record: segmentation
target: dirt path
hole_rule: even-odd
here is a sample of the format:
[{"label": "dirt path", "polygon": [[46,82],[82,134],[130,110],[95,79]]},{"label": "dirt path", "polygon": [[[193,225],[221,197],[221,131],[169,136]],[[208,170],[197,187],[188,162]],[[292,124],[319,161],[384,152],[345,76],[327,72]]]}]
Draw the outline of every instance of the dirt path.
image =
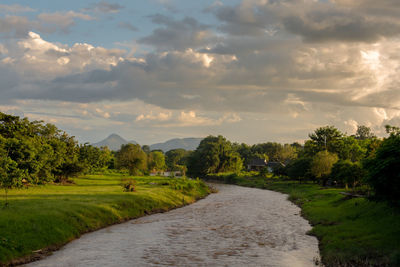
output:
[{"label": "dirt path", "polygon": [[316,238],[304,234],[310,229],[309,223],[299,216],[300,208],[287,201],[285,195],[271,191],[247,188],[229,185],[217,185],[219,192],[188,206],[167,213],[152,215],[103,229],[83,236],[79,239],[74,241],[44,260],[33,263],[27,266],[166,266],[272,266],[305,267],[314,266],[313,258],[318,258],[318,244]]}]

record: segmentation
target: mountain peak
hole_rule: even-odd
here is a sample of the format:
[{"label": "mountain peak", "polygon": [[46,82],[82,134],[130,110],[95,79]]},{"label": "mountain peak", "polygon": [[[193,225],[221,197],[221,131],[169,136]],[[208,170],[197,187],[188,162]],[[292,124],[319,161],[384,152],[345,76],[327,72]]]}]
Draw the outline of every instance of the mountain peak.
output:
[{"label": "mountain peak", "polygon": [[93,144],[93,146],[98,147],[103,147],[107,146],[110,150],[116,151],[120,149],[122,145],[130,143],[132,143],[136,144],[136,142],[134,141],[128,141],[123,138],[117,134],[113,133],[112,133],[105,139],[99,142]]}]

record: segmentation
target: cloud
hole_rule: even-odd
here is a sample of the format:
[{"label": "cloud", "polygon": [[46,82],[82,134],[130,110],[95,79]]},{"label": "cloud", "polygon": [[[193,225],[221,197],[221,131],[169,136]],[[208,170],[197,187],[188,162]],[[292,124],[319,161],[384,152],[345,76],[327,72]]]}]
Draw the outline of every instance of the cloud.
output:
[{"label": "cloud", "polygon": [[[228,47],[235,47],[235,56],[223,54],[200,52],[192,50],[150,53],[141,58],[125,58],[124,51],[107,49],[86,44],[76,44],[70,47],[45,41],[32,32],[28,38],[19,42],[20,51],[8,57],[8,67],[24,74],[23,82],[13,91],[15,97],[61,100],[83,102],[93,102],[109,99],[118,101],[137,98],[151,104],[170,109],[187,109],[191,107],[204,110],[298,114],[305,111],[306,103],[334,103],[338,105],[380,107],[384,105],[395,109],[398,105],[396,74],[399,62],[396,58],[389,60],[379,60],[379,58],[391,58],[399,52],[395,42],[388,41],[380,47],[375,45],[364,44],[344,45],[340,47],[334,44],[311,45],[298,43],[286,44],[272,42],[270,46],[265,46],[268,40],[259,44],[255,43],[242,50],[237,46],[238,38],[227,39],[225,43]],[[369,53],[379,53],[379,57],[364,58]]]},{"label": "cloud", "polygon": [[239,35],[262,36],[266,33],[270,33],[282,35],[293,34],[300,36],[306,41],[313,42],[343,41],[348,42],[375,42],[381,38],[397,36],[400,34],[400,19],[396,15],[400,10],[399,6],[395,0],[374,1],[370,0],[355,1],[351,0],[323,1],[306,0],[302,1],[289,1],[285,0],[273,1],[244,1],[235,6],[217,5],[211,7],[206,11],[214,13],[222,23],[219,27],[220,30],[231,35]]},{"label": "cloud", "polygon": [[211,117],[204,115],[199,115],[196,111],[192,110],[188,110],[176,111],[172,111],[155,113],[151,111],[147,114],[141,114],[136,117],[135,122],[140,123],[144,123],[148,126],[155,127],[160,127],[164,128],[173,127],[195,127],[216,126],[223,125],[223,124],[240,122],[241,120],[240,116],[235,113],[228,113]]},{"label": "cloud", "polygon": [[161,14],[151,15],[150,18],[154,24],[162,25],[162,27],[156,28],[151,35],[145,37],[138,40],[138,43],[143,44],[151,45],[160,50],[185,50],[183,49],[198,47],[208,43],[209,39],[213,38],[208,26],[200,23],[195,19],[190,17],[186,17],[181,20],[176,20]]},{"label": "cloud", "polygon": [[73,11],[69,11],[67,12],[42,13],[37,16],[39,21],[41,24],[41,31],[49,32],[50,33],[55,32],[60,30],[67,33],[71,26],[75,25],[75,20],[77,19],[89,21],[95,18],[90,15]]},{"label": "cloud", "polygon": [[[30,27],[39,28],[61,16],[55,29],[42,28],[48,32],[71,28],[76,20],[93,18],[82,13],[53,13],[46,22],[43,18],[32,21],[16,15],[0,18],[0,31],[5,35],[19,36],[17,40],[10,40],[0,45],[0,104],[10,106],[11,101],[33,101],[55,103],[66,102],[72,107],[83,105],[78,114],[81,126],[90,119],[97,120],[92,130],[109,121],[126,125],[139,131],[161,127],[166,131],[177,128],[186,134],[195,133],[194,128],[204,134],[230,131],[233,136],[248,136],[256,140],[262,133],[246,133],[247,129],[262,129],[277,140],[292,140],[303,134],[305,139],[309,130],[332,123],[345,131],[352,132],[356,124],[371,125],[377,132],[383,123],[399,121],[400,100],[398,74],[400,70],[400,49],[398,39],[398,18],[391,13],[388,1],[383,1],[378,11],[374,11],[378,4],[367,1],[340,0],[319,2],[308,0],[275,1],[245,0],[241,4],[232,6],[217,4],[206,10],[216,16],[218,24],[207,25],[196,19],[188,17],[179,19],[159,14],[149,17],[156,27],[153,32],[136,42],[131,53],[117,49],[109,49],[85,43],[69,45],[46,41],[39,34],[29,31]],[[118,26],[136,30],[133,25],[126,22]],[[111,101],[110,108],[100,103]],[[61,115],[57,113],[56,121],[62,121]],[[32,114],[46,112],[30,110]]]},{"label": "cloud", "polygon": [[136,122],[143,121],[160,121],[158,122],[164,121],[168,121],[171,117],[171,113],[167,113],[161,112],[157,114],[153,114],[153,112],[149,112],[151,113],[146,115],[145,114],[141,114],[137,116],[135,120]]},{"label": "cloud", "polygon": [[117,3],[111,3],[104,1],[100,1],[100,2],[93,4],[88,8],[84,9],[86,11],[98,12],[103,13],[116,13],[121,12],[119,11],[125,7],[123,6],[122,6]]},{"label": "cloud", "polygon": [[73,11],[68,11],[66,12],[44,13],[39,14],[35,19],[31,20],[24,16],[8,15],[0,18],[0,34],[3,34],[2,38],[25,38],[30,31],[38,31],[46,33],[52,33],[60,31],[67,34],[71,27],[75,25],[75,19],[86,20],[91,20],[95,19],[91,16],[86,14]]},{"label": "cloud", "polygon": [[29,20],[25,17],[19,16],[15,16],[7,15],[4,17],[0,17],[0,33],[4,34],[3,37],[15,37],[19,38],[21,37],[25,37],[30,28],[33,27],[37,26],[37,22],[33,22]]},{"label": "cloud", "polygon": [[0,4],[0,12],[3,13],[21,13],[32,12],[36,11],[36,10],[27,6],[22,6],[18,4],[10,5],[8,5]]}]

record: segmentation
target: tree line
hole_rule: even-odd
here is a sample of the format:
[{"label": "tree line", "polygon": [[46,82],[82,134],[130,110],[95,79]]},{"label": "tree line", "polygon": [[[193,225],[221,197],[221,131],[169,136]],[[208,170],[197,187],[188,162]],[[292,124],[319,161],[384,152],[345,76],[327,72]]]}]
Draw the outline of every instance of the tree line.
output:
[{"label": "tree line", "polygon": [[149,146],[140,147],[139,145],[129,144],[122,146],[118,152],[111,151],[106,147],[98,148],[86,143],[80,145],[74,137],[59,129],[55,125],[38,121],[30,121],[26,118],[22,118],[0,112],[0,187],[7,191],[12,188],[27,185],[37,185],[51,182],[62,183],[68,181],[68,177],[84,174],[102,172],[108,169],[126,170],[132,175],[144,175],[153,172],[159,172],[166,169],[184,172],[186,171],[186,159],[188,152],[182,149],[171,150],[165,154],[161,151],[149,151]]},{"label": "tree line", "polygon": [[[0,187],[6,190],[26,184],[38,184],[67,181],[69,177],[80,174],[101,172],[110,169],[127,172],[131,175],[145,175],[166,171],[179,171],[192,177],[205,177],[210,174],[225,172],[239,173],[246,171],[248,164],[255,159],[281,163],[281,167],[273,169],[275,175],[297,180],[318,182],[324,186],[328,185],[355,189],[364,186],[371,188],[377,198],[397,202],[400,198],[400,129],[392,126],[386,126],[389,137],[381,139],[375,136],[367,126],[359,126],[355,135],[346,135],[333,126],[320,127],[310,134],[304,145],[298,143],[284,144],[269,142],[252,145],[233,143],[222,136],[209,136],[202,140],[195,151],[187,151],[183,149],[174,149],[165,153],[160,150],[151,151],[148,145],[130,144],[122,145],[120,151],[111,151],[106,147],[99,148],[86,144],[78,144],[74,137],[60,130],[56,126],[40,121],[30,121],[26,118],[0,113]],[[259,175],[265,175],[268,171],[264,168]]]},{"label": "tree line", "polygon": [[[232,143],[222,136],[210,136],[202,140],[199,146],[190,156],[188,162],[188,175],[202,177],[223,172],[232,172],[239,173],[246,170],[246,165],[253,159],[257,158],[280,163],[280,167],[273,169],[273,174],[280,177],[302,181],[311,181],[319,183],[323,186],[333,186],[351,188],[352,190],[363,189],[371,190],[375,198],[387,200],[400,205],[400,128],[386,125],[386,131],[390,135],[386,138],[379,138],[374,135],[369,127],[359,125],[355,134],[349,135],[341,132],[333,126],[324,126],[316,129],[302,145],[298,143],[284,144],[269,142],[250,146],[246,144]],[[266,167],[256,175],[262,175],[267,173]]]}]

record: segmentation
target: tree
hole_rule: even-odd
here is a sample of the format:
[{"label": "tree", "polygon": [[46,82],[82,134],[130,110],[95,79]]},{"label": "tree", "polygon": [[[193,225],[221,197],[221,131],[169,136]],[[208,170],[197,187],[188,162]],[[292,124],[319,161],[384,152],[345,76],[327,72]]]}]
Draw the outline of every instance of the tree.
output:
[{"label": "tree", "polygon": [[22,180],[24,176],[24,172],[18,168],[17,163],[7,156],[7,153],[4,147],[5,142],[5,138],[0,135],[0,188],[5,189],[5,206],[8,206],[8,190],[13,188],[22,186]]},{"label": "tree", "polygon": [[144,145],[143,144],[142,149],[146,154],[149,154],[150,152],[150,146],[148,145]]},{"label": "tree", "polygon": [[347,190],[350,183],[354,192],[356,185],[360,183],[364,177],[365,176],[365,172],[362,168],[359,163],[355,163],[349,160],[340,160],[334,164],[332,168],[331,175],[332,179],[336,181],[339,186],[345,186]]},{"label": "tree", "polygon": [[316,149],[316,152],[323,151],[321,150],[326,150],[333,153],[337,153],[339,149],[338,148],[338,143],[337,141],[341,139],[343,137],[343,133],[341,133],[338,129],[333,126],[324,126],[326,127],[321,127],[316,129],[314,133],[308,135],[310,136],[311,142],[314,146],[314,149]]},{"label": "tree", "polygon": [[125,144],[127,145],[122,145],[120,151],[118,152],[116,157],[119,168],[124,168],[128,170],[130,175],[138,175],[145,171],[147,166],[147,156],[145,152],[141,149],[140,145],[136,144]]},{"label": "tree", "polygon": [[59,142],[61,143],[59,147],[57,152],[60,153],[61,159],[61,163],[54,171],[55,176],[57,177],[56,182],[63,182],[67,181],[69,177],[75,176],[84,171],[84,168],[79,160],[79,147],[77,142],[74,138],[74,136],[70,136],[64,132],[59,137]]},{"label": "tree", "polygon": [[323,185],[325,185],[328,177],[331,172],[333,165],[338,161],[338,157],[336,154],[328,152],[329,151],[319,151],[313,158],[313,160],[311,166],[311,172],[316,178],[321,180]]},{"label": "tree", "polygon": [[363,140],[372,138],[376,137],[369,127],[362,125],[358,125],[357,130],[355,136],[355,138],[359,140]]},{"label": "tree", "polygon": [[293,179],[297,179],[300,181],[306,179],[307,177],[311,178],[312,177],[311,170],[311,166],[313,159],[310,157],[303,157],[295,160],[290,163],[286,166],[286,172],[289,177]]},{"label": "tree", "polygon": [[166,166],[165,163],[165,157],[163,153],[159,151],[151,151],[148,157],[148,162],[149,170],[152,171],[152,170],[156,171],[160,171],[164,170]]},{"label": "tree", "polygon": [[340,139],[336,141],[336,143],[337,153],[340,159],[345,160],[349,160],[353,162],[355,162],[359,161],[364,158],[367,152],[367,148],[363,145],[366,139],[362,140],[359,140],[351,136],[345,136]]},{"label": "tree", "polygon": [[228,141],[222,136],[208,136],[200,142],[199,146],[192,154],[189,159],[188,164],[188,171],[190,175],[197,176],[204,176],[211,173],[214,173],[230,171],[237,171],[242,168],[243,164],[239,154],[232,149],[232,144]]},{"label": "tree", "polygon": [[395,126],[387,125],[385,125],[386,132],[391,135],[400,135],[400,128]]},{"label": "tree", "polygon": [[381,145],[377,150],[374,158],[365,160],[363,166],[368,171],[367,182],[372,188],[377,198],[387,200],[400,206],[400,131],[398,131],[392,127],[389,132],[390,136],[383,141]]},{"label": "tree", "polygon": [[168,170],[175,171],[181,170],[182,166],[186,166],[188,158],[191,153],[191,151],[187,151],[184,149],[172,149],[165,153],[166,160],[165,158],[167,168]]},{"label": "tree", "polygon": [[[243,162],[243,165],[247,166],[250,162],[253,159],[257,157],[253,151],[252,152],[252,147],[244,143],[241,144],[235,143],[233,144],[232,145],[232,149],[239,154]],[[267,156],[268,157],[266,154],[263,154],[263,157]]]}]

